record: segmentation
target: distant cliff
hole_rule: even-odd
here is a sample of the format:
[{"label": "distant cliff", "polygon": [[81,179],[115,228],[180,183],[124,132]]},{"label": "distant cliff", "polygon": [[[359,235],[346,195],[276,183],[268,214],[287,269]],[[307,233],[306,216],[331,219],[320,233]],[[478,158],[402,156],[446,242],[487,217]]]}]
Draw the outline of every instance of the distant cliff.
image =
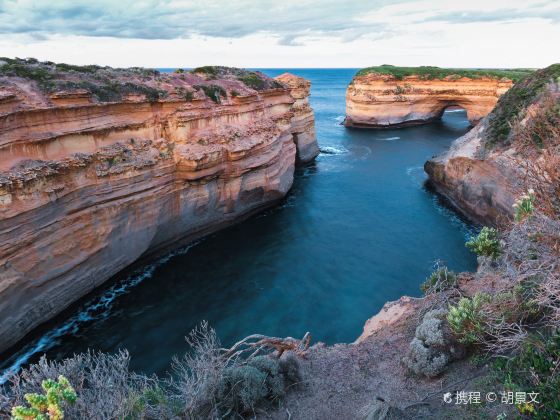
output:
[{"label": "distant cliff", "polygon": [[452,144],[451,149],[425,163],[425,169],[437,190],[446,196],[460,209],[475,220],[490,224],[497,224],[512,218],[514,211],[513,205],[516,198],[529,188],[536,189],[540,203],[549,202],[551,206],[560,206],[560,191],[546,191],[547,187],[556,177],[560,178],[560,152],[559,148],[560,140],[560,64],[555,64],[532,74],[514,85],[507,93],[502,96],[494,110],[475,128]]},{"label": "distant cliff", "polygon": [[311,83],[287,73],[274,80],[260,73],[226,67],[202,67],[189,72],[179,70],[171,74],[141,68],[121,69],[93,66],[78,66],[1,58],[0,63],[0,351],[5,350],[35,327],[57,314],[69,305],[139,258],[168,246],[177,241],[189,241],[240,220],[284,197],[292,185],[296,158],[306,163],[318,154],[314,128],[314,116],[307,100]]},{"label": "distant cliff", "polygon": [[443,69],[435,67],[397,67],[386,65],[360,70],[349,84],[346,94],[346,114],[345,125],[349,127],[374,128],[383,128],[422,124],[440,118],[447,107],[457,106],[465,109],[470,123],[475,124],[490,112],[497,102],[499,97],[511,87],[514,81],[530,72],[526,70],[475,70]]}]

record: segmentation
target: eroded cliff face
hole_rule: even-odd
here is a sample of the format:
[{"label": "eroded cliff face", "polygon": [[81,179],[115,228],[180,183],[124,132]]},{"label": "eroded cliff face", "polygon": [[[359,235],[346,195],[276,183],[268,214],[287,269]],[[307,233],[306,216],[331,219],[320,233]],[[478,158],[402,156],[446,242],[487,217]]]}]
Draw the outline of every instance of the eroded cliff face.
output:
[{"label": "eroded cliff face", "polygon": [[454,142],[448,151],[427,161],[424,167],[430,179],[431,184],[441,193],[449,199],[456,208],[470,218],[480,223],[490,225],[496,225],[511,219],[513,215],[513,205],[522,188],[521,175],[514,161],[515,150],[503,151],[504,150],[486,151],[484,132],[487,125],[486,120],[465,135]]},{"label": "eroded cliff face", "polygon": [[[498,225],[511,220],[514,214],[514,201],[529,188],[541,189],[540,195],[558,195],[557,191],[544,191],[550,173],[551,157],[555,159],[558,155],[558,125],[560,121],[557,110],[560,105],[560,65],[552,65],[519,82],[502,97],[492,113],[483,119],[481,123],[468,133],[454,142],[449,150],[425,163],[425,169],[433,186],[444,195],[461,211],[474,220],[489,225]],[[534,173],[535,178],[531,179],[530,173]],[[549,155],[549,161],[544,160]]]},{"label": "eroded cliff face", "polygon": [[[55,91],[25,77],[0,76],[0,351],[5,350],[41,323],[47,320],[136,260],[179,241],[189,241],[242,219],[284,197],[292,184],[297,155],[301,161],[310,161],[319,153],[315,138],[313,113],[307,101],[310,83],[287,73],[275,81],[259,74],[237,74],[237,69],[221,69],[218,74],[198,73],[170,74],[144,73],[135,78],[126,73],[113,75],[118,83],[136,83],[119,101],[103,101],[101,87],[81,88],[95,82],[89,75],[68,73],[72,89]],[[158,99],[151,96],[156,88]]]},{"label": "eroded cliff face", "polygon": [[457,106],[466,110],[468,119],[473,125],[477,123],[492,110],[501,95],[513,85],[511,80],[486,77],[475,78],[459,77],[451,75],[441,79],[427,79],[413,75],[404,77],[400,80],[391,75],[370,73],[366,75],[354,77],[346,91],[346,119],[344,124],[349,127],[382,128],[403,126],[427,123],[440,118],[447,107]]}]

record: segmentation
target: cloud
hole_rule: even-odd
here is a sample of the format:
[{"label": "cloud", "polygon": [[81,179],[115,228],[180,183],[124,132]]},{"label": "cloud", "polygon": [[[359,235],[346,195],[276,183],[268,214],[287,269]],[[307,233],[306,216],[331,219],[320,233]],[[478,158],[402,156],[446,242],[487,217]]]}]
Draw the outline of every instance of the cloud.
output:
[{"label": "cloud", "polygon": [[459,26],[467,27],[471,24],[523,23],[537,18],[546,19],[552,26],[560,21],[560,6],[557,0],[472,0],[468,2],[452,2],[446,0],[361,0],[350,2],[342,0],[89,0],[0,0],[0,39],[11,40],[20,44],[37,42],[64,37],[77,37],[145,40],[149,41],[168,40],[221,39],[233,40],[246,39],[252,36],[270,37],[280,46],[296,47],[311,46],[319,40],[329,43],[338,42],[346,44],[364,41],[371,44],[396,38],[404,45],[433,45],[448,38]]},{"label": "cloud", "polygon": [[359,17],[370,10],[380,8],[395,1],[384,0],[360,1],[349,3],[333,0],[301,0],[297,1],[259,0],[232,0],[228,1],[210,0],[203,1],[195,0],[182,1],[166,0],[105,0],[93,1],[73,0],[43,1],[21,0],[0,0],[0,34],[27,34],[34,37],[49,35],[75,35],[99,37],[150,39],[166,39],[189,38],[195,35],[217,37],[238,38],[257,33],[266,33],[277,36],[284,45],[299,45],[302,37],[319,35],[334,36],[350,33],[354,34],[351,39],[367,34],[381,32],[385,26],[380,23],[365,24],[358,22]]},{"label": "cloud", "polygon": [[560,22],[560,4],[556,2],[542,2],[528,7],[512,8],[503,8],[489,11],[473,10],[462,10],[438,13],[428,18],[421,20],[421,22],[443,22],[455,24],[482,23],[509,23],[522,20],[531,19],[542,19],[554,22]]}]

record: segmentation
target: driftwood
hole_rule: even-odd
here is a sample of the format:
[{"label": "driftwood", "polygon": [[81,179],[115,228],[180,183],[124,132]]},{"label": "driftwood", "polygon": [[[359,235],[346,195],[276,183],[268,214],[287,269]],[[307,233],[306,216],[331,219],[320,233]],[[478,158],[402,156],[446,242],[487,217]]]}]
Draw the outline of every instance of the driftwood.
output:
[{"label": "driftwood", "polygon": [[265,336],[266,335],[255,334],[251,335],[236,343],[230,349],[222,349],[226,357],[230,360],[238,357],[247,352],[252,352],[249,357],[253,357],[260,353],[272,351],[275,357],[279,358],[287,351],[292,352],[298,356],[304,358],[311,342],[311,334],[307,331],[301,340],[295,339],[291,337],[282,338]]}]

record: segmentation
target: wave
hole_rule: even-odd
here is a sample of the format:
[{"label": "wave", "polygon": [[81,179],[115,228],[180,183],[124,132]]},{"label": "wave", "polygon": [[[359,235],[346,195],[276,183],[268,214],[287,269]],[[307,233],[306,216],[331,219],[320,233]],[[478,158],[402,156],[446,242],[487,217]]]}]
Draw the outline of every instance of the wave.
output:
[{"label": "wave", "polygon": [[169,253],[152,263],[147,265],[131,274],[130,276],[103,292],[101,296],[94,297],[76,314],[71,317],[60,326],[49,331],[37,339],[28,344],[22,349],[7,359],[5,363],[6,367],[0,372],[0,385],[6,383],[12,375],[18,372],[35,355],[46,352],[57,344],[59,339],[65,336],[78,333],[84,323],[108,318],[114,303],[118,297],[127,293],[133,288],[145,280],[152,277],[157,268],[165,264],[173,257],[184,254],[201,241],[198,241]]},{"label": "wave", "polygon": [[376,140],[385,141],[393,141],[398,140],[401,138],[397,136],[394,137],[380,138]]},{"label": "wave", "polygon": [[424,171],[424,167],[422,166],[413,166],[415,167],[410,167],[406,168],[406,173],[409,178],[416,184],[421,187],[427,178],[427,176]]},{"label": "wave", "polygon": [[462,113],[467,112],[463,109],[453,109],[451,110],[446,110],[443,112],[448,113]]},{"label": "wave", "polygon": [[321,154],[328,155],[338,155],[345,154],[349,152],[348,149],[345,148],[341,146],[323,146],[325,147],[320,147],[320,150]]}]

